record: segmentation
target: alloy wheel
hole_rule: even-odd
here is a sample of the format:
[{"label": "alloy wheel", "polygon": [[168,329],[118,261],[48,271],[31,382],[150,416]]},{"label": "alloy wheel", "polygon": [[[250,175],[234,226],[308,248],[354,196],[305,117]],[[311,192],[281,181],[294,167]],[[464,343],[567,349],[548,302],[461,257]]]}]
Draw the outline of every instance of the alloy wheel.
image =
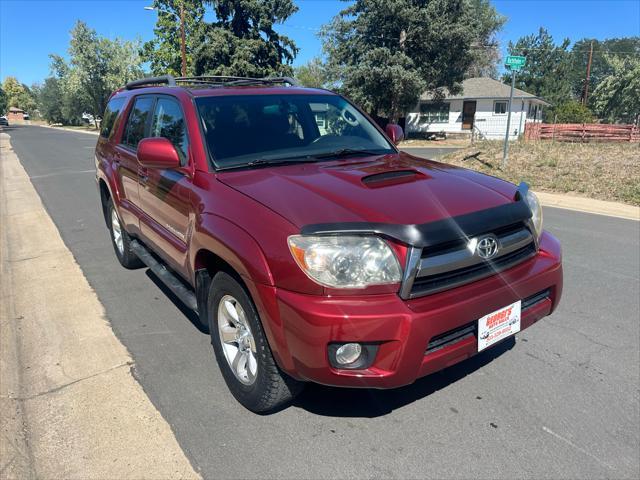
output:
[{"label": "alloy wheel", "polygon": [[111,216],[112,234],[114,242],[118,251],[122,255],[124,252],[124,243],[121,226],[117,215],[115,209],[111,209]]},{"label": "alloy wheel", "polygon": [[244,310],[238,301],[232,295],[226,295],[221,298],[218,306],[217,319],[219,337],[225,357],[233,373],[240,382],[246,385],[252,385],[255,381],[258,367],[255,341]]}]

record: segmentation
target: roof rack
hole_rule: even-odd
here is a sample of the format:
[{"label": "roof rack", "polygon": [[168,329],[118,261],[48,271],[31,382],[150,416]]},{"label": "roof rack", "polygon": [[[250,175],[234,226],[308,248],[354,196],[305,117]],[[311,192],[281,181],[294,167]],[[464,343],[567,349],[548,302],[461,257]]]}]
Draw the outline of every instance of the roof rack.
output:
[{"label": "roof rack", "polygon": [[298,82],[294,79],[290,77],[267,77],[261,78],[234,76],[192,76],[190,77],[179,77],[175,78],[176,83],[198,85],[209,85],[222,87],[227,86],[269,85],[274,84],[287,84],[293,86],[297,86]]},{"label": "roof rack", "polygon": [[204,76],[174,77],[171,75],[162,75],[164,76],[149,77],[129,82],[125,86],[126,90],[158,85],[176,86],[180,84],[185,86],[189,85],[194,86],[212,86],[216,87],[235,86],[266,85],[282,84],[286,85],[297,86],[298,82],[294,79],[290,77],[268,77],[260,78],[233,76]]},{"label": "roof rack", "polygon": [[171,75],[162,75],[164,76],[149,77],[129,82],[125,86],[125,90],[131,90],[137,88],[148,86],[156,85],[165,84],[169,86],[176,86],[176,79]]}]

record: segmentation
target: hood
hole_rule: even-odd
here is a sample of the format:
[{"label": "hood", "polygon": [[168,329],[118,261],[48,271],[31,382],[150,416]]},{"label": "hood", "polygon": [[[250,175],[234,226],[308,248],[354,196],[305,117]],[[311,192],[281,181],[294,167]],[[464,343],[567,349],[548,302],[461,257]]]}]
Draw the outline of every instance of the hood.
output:
[{"label": "hood", "polygon": [[374,222],[411,225],[425,223],[499,206],[512,202],[516,189],[514,185],[495,178],[464,169],[415,157],[402,152],[397,154],[342,160],[223,172],[218,173],[218,179],[230,187],[254,199],[282,216],[298,227],[320,223],[347,222]]}]

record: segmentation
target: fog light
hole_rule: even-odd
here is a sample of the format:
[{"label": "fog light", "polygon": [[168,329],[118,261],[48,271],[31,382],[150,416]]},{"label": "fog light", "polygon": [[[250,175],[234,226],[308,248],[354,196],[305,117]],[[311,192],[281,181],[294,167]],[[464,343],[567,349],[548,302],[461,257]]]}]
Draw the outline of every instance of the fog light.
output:
[{"label": "fog light", "polygon": [[339,347],[336,351],[335,357],[337,362],[342,365],[350,364],[355,362],[359,359],[362,352],[362,348],[360,344],[356,343],[348,343]]}]

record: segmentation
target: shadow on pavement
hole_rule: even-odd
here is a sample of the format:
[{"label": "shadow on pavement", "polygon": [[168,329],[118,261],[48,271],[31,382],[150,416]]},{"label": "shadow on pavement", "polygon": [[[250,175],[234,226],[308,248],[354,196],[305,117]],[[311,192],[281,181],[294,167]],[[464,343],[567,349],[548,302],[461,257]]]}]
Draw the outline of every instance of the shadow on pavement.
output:
[{"label": "shadow on pavement", "polygon": [[[336,417],[353,417],[372,418],[382,416],[434,393],[478,370],[515,346],[515,337],[510,337],[501,343],[458,364],[418,380],[413,384],[395,389],[383,390],[360,388],[346,388],[330,387],[312,383],[308,383],[300,396],[289,406],[285,406],[272,413],[296,407],[317,415]],[[147,268],[146,275],[184,315],[199,332],[208,335],[208,330],[201,325],[197,313],[184,305],[151,270]],[[215,363],[215,357],[211,351],[211,362]]]},{"label": "shadow on pavement", "polygon": [[514,347],[515,343],[515,337],[511,337],[501,343],[465,361],[441,371],[420,379],[411,385],[391,390],[357,389],[351,389],[328,387],[315,384],[308,384],[304,392],[294,401],[293,405],[317,415],[337,417],[358,417],[371,418],[385,415],[395,410],[436,392],[474,372]]}]

